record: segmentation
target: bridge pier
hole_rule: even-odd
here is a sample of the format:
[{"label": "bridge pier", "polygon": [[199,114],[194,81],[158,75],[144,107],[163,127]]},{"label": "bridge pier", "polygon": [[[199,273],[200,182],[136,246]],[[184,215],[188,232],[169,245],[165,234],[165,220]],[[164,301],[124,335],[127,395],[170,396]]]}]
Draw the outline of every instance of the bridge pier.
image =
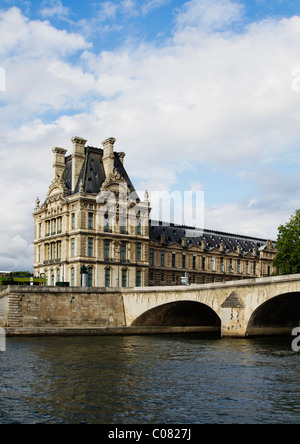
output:
[{"label": "bridge pier", "polygon": [[222,321],[221,326],[221,336],[226,337],[245,338],[246,334],[245,315],[245,310],[236,309],[232,308],[230,309],[225,309],[221,310],[221,316]]},{"label": "bridge pier", "polygon": [[245,338],[246,334],[247,323],[245,317],[245,307],[244,302],[240,299],[234,290],[230,295],[224,302],[221,306],[220,314],[221,322],[221,337],[238,337]]}]

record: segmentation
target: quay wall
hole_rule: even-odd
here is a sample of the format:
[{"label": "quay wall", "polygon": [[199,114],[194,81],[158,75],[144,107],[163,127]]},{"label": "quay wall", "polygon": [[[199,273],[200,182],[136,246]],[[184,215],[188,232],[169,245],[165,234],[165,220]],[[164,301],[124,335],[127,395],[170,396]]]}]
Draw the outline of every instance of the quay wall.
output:
[{"label": "quay wall", "polygon": [[123,305],[123,301],[121,293],[107,289],[102,289],[83,288],[31,287],[16,287],[12,286],[7,288],[4,292],[0,293],[0,326],[11,328],[37,328],[58,327],[67,328],[106,327],[123,327],[126,325]]}]

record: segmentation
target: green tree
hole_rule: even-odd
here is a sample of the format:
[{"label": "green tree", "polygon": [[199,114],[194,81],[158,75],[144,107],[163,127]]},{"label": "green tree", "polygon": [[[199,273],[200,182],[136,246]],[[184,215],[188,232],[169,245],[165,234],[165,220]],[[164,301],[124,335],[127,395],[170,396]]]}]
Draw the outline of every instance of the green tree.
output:
[{"label": "green tree", "polygon": [[289,222],[284,225],[280,225],[278,229],[277,248],[278,251],[273,263],[276,268],[277,266],[281,275],[290,274],[295,274],[300,273],[300,210],[296,210],[295,214],[292,215]]}]

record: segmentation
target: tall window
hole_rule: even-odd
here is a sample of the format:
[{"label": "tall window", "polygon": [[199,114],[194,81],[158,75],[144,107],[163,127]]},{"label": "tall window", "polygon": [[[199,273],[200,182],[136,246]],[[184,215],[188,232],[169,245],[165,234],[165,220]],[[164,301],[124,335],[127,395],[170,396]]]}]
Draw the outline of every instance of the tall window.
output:
[{"label": "tall window", "polygon": [[138,242],[137,245],[137,252],[136,257],[137,261],[141,261],[142,259],[142,243]]},{"label": "tall window", "polygon": [[215,271],[216,269],[216,259],[213,255],[212,260],[212,271]]},{"label": "tall window", "polygon": [[182,268],[186,268],[186,254],[183,254],[182,257]]},{"label": "tall window", "polygon": [[88,227],[89,229],[93,229],[94,227],[94,215],[93,213],[89,213],[88,216]]},{"label": "tall window", "polygon": [[161,266],[163,267],[165,264],[165,252],[163,251],[161,251]]},{"label": "tall window", "polygon": [[105,271],[105,287],[109,288],[111,284],[111,271],[108,267]]},{"label": "tall window", "polygon": [[56,229],[57,231],[56,225],[57,227],[56,220],[57,219],[53,219],[52,222],[52,235],[56,234]]},{"label": "tall window", "polygon": [[224,258],[221,258],[221,265],[220,263],[221,272],[224,272]]},{"label": "tall window", "polygon": [[57,244],[57,258],[60,259],[61,259],[61,244],[60,240]]},{"label": "tall window", "polygon": [[46,236],[50,236],[50,221],[47,221],[46,224]]},{"label": "tall window", "polygon": [[75,240],[73,237],[71,240],[71,257],[75,257]]},{"label": "tall window", "polygon": [[122,216],[120,219],[120,230],[121,234],[126,234],[127,230],[127,221],[126,216]]},{"label": "tall window", "polygon": [[127,249],[126,244],[127,243],[123,241],[121,244],[121,259],[122,261],[126,261]]},{"label": "tall window", "polygon": [[126,269],[123,269],[122,272],[122,287],[125,288],[127,287],[127,275],[128,273]]},{"label": "tall window", "polygon": [[62,217],[59,217],[58,220],[57,225],[58,223],[57,230],[58,234],[62,233]]},{"label": "tall window", "polygon": [[55,281],[54,283],[55,279],[55,275],[54,270],[51,270],[51,286],[54,286],[55,285]]},{"label": "tall window", "polygon": [[50,260],[50,246],[51,245],[47,244],[45,246],[45,256],[46,260]]},{"label": "tall window", "polygon": [[71,268],[71,286],[74,287],[75,285],[75,272],[74,268]]},{"label": "tall window", "polygon": [[57,247],[56,243],[52,243],[51,246],[52,244],[52,259],[57,259]]},{"label": "tall window", "polygon": [[88,238],[88,257],[93,257],[94,255],[94,239],[92,238]]},{"label": "tall window", "polygon": [[202,269],[205,270],[206,266],[206,260],[205,256],[202,256]]},{"label": "tall window", "polygon": [[71,228],[74,229],[75,229],[75,213],[72,213],[71,218]]},{"label": "tall window", "polygon": [[137,270],[136,275],[136,287],[141,287],[142,281],[142,274],[141,270]]},{"label": "tall window", "polygon": [[174,251],[172,254],[172,267],[175,268],[176,266],[176,254]]},{"label": "tall window", "polygon": [[153,266],[154,260],[154,250],[152,249],[150,249],[149,256],[149,265],[152,266]]},{"label": "tall window", "polygon": [[87,275],[88,281],[88,287],[93,287],[93,270],[92,268],[88,268],[88,277]]},{"label": "tall window", "polygon": [[105,240],[104,249],[104,256],[105,260],[109,260],[110,258],[110,240]]},{"label": "tall window", "polygon": [[109,232],[110,231],[110,227],[109,216],[107,212],[104,217],[104,230],[105,232]]}]

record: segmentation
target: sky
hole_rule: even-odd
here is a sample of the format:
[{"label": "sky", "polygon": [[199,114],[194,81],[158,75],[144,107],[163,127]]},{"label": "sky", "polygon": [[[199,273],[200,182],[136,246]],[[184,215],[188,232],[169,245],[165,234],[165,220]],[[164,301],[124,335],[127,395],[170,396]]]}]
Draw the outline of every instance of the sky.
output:
[{"label": "sky", "polygon": [[[125,166],[137,190],[177,192],[203,191],[205,204],[204,228],[265,238],[276,239],[279,225],[287,222],[300,203],[300,2],[288,0],[126,0],[93,1],[62,0],[24,1],[0,0],[0,197],[1,207],[0,230],[0,270],[31,270],[33,262],[33,210],[37,196],[44,201],[52,179],[53,146],[63,147],[72,152],[71,137],[78,136],[87,139],[90,146],[102,147],[101,142],[109,137],[116,137],[115,149],[126,153]],[[153,216],[157,215],[157,208],[153,208]]]}]

